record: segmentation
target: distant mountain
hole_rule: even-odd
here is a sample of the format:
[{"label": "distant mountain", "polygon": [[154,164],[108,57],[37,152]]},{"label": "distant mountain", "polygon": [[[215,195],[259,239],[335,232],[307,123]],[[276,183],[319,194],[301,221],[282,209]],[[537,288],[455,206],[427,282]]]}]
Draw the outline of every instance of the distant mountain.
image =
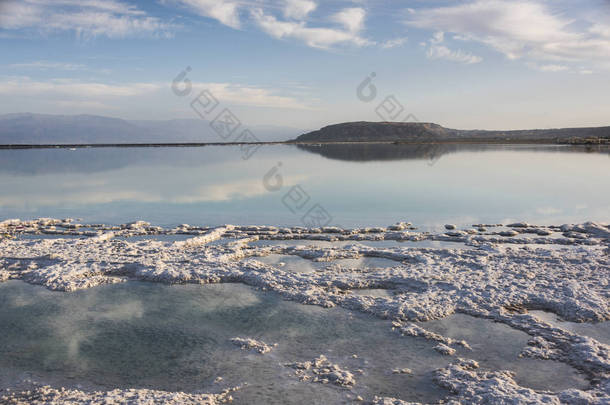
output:
[{"label": "distant mountain", "polygon": [[[186,142],[227,142],[233,139],[224,140],[211,128],[208,121],[197,119],[180,119],[161,121],[128,121],[122,119],[90,115],[55,115],[22,113],[14,114],[0,115],[0,144],[85,144],[108,143],[163,143]],[[266,126],[253,126],[248,128],[262,141],[282,141],[291,139],[303,131],[293,128]]]},{"label": "distant mountain", "polygon": [[610,141],[610,127],[574,128],[535,130],[491,131],[481,130],[461,130],[446,128],[434,123],[427,123],[373,122],[352,122],[327,126],[319,130],[304,134],[296,138],[295,142],[312,143],[356,142],[429,142],[466,141],[514,141],[518,142],[535,141],[567,141],[573,138],[583,140],[595,138]]}]

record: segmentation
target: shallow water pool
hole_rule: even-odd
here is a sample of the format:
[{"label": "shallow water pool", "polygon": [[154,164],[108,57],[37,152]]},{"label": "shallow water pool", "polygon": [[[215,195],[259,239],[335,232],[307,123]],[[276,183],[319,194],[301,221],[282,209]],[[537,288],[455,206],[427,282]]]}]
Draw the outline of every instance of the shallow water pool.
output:
[{"label": "shallow water pool", "polygon": [[[197,285],[168,285],[139,282],[103,286],[71,293],[57,292],[15,281],[0,283],[0,386],[12,386],[24,377],[55,386],[67,386],[90,390],[109,390],[115,388],[150,388],[173,391],[198,392],[216,392],[227,387],[248,384],[234,394],[236,404],[346,403],[359,394],[369,401],[374,395],[389,396],[412,401],[435,402],[449,394],[433,382],[434,369],[448,365],[455,358],[441,355],[432,348],[437,344],[420,338],[404,337],[393,331],[388,321],[338,308],[328,309],[286,301],[274,293],[261,292],[241,284]],[[482,366],[494,369],[509,368],[517,371],[518,380],[539,388],[583,387],[583,381],[574,370],[563,364],[515,358],[517,348],[525,338],[521,332],[496,328],[490,321],[451,317],[446,332],[468,331],[467,338],[475,350],[464,355],[480,360]],[[352,390],[334,386],[299,381],[286,363],[307,361],[322,355],[355,375],[356,384]],[[233,337],[252,338],[278,346],[266,355],[245,351],[230,342]],[[393,374],[392,369],[410,368],[414,374]],[[424,324],[432,329],[434,321]],[[222,381],[214,383],[218,376]]]}]

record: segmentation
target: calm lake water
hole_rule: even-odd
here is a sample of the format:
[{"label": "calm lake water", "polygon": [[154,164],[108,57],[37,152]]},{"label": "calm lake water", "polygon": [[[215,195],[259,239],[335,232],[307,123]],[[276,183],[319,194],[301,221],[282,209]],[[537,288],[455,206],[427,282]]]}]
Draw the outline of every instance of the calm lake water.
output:
[{"label": "calm lake water", "polygon": [[517,220],[551,224],[591,220],[607,222],[610,217],[610,155],[607,148],[591,150],[583,147],[540,146],[373,145],[298,146],[289,145],[263,146],[248,159],[243,159],[244,151],[237,147],[171,148],[135,148],[28,150],[0,150],[0,218],[73,217],[89,222],[119,223],[140,219],[164,226],[184,223],[214,225],[227,223],[250,224],[303,225],[310,210],[323,208],[327,214],[317,216],[317,221],[341,226],[388,225],[397,221],[409,221],[424,228],[434,228],[446,223],[468,224],[481,222],[496,223]]},{"label": "calm lake water", "polygon": [[[531,146],[379,145],[365,144],[324,146],[264,146],[246,160],[240,147],[68,149],[0,151],[0,218],[72,217],[95,223],[121,223],[141,219],[167,227],[183,223],[213,225],[228,223],[243,224],[308,225],[311,209],[328,214],[315,218],[330,225],[349,226],[389,225],[398,221],[410,221],[424,229],[440,228],[444,224],[501,223],[520,220],[546,224],[610,220],[609,151],[557,146]],[[283,301],[281,297],[236,284],[172,286],[133,282],[62,294],[15,281],[0,284],[0,386],[9,386],[26,377],[56,386],[76,386],[86,390],[140,387],[188,391],[207,390],[250,383],[234,395],[237,403],[348,403],[346,391],[331,385],[299,383],[285,363],[308,360],[323,354],[350,370],[363,369],[354,392],[369,400],[374,395],[386,395],[412,401],[435,402],[448,394],[433,383],[433,369],[445,366],[451,359],[436,352],[431,341],[397,336],[387,321],[337,308],[328,309]],[[460,351],[457,355],[477,359],[485,370],[511,369],[522,386],[554,391],[589,387],[583,376],[565,364],[518,357],[530,337],[523,333],[489,321],[459,315],[423,324],[428,329],[470,342],[473,352]],[[240,336],[255,338],[280,345],[266,356],[241,351],[229,339]],[[261,260],[294,272],[315,271],[317,264],[273,254]],[[586,333],[607,338],[607,326],[590,328]],[[393,368],[411,367],[413,375],[392,374]],[[383,297],[393,292],[378,290],[359,292]],[[214,384],[216,377],[223,377],[222,384]],[[384,268],[383,259],[375,264]]]}]

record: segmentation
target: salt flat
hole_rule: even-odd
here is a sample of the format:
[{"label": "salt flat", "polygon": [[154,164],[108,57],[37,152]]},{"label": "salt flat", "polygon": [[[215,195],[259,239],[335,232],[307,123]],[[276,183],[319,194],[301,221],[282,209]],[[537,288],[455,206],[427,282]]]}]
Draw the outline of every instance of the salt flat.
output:
[{"label": "salt flat", "polygon": [[[9,220],[0,224],[0,280],[18,280],[43,286],[51,290],[68,292],[134,280],[178,284],[242,283],[268,293],[279,294],[286,300],[328,308],[338,307],[387,319],[387,328],[395,333],[441,345],[451,362],[435,371],[435,384],[449,392],[448,401],[485,402],[607,403],[610,399],[610,347],[595,339],[547,322],[529,310],[551,311],[565,321],[596,323],[610,320],[608,277],[610,268],[608,260],[610,231],[607,225],[594,223],[544,226],[516,223],[500,226],[483,224],[436,234],[416,231],[408,222],[385,227],[345,229],[334,227],[316,229],[229,225],[214,227],[184,225],[166,230],[141,221],[123,225],[79,224],[72,220],[41,219],[30,221]],[[590,386],[547,391],[520,386],[511,372],[487,369],[468,356],[469,342],[426,329],[426,321],[442,320],[457,314],[500,323],[530,336],[519,354],[526,358],[560,362],[577,370],[589,381]],[[321,363],[323,375],[341,375],[348,382],[342,390],[358,390],[358,375],[352,370],[308,358],[295,359],[294,364]],[[292,271],[274,261],[257,260],[272,255],[296,257],[317,264],[306,272]],[[417,241],[441,241],[463,244],[460,248],[417,247]],[[411,241],[404,246],[370,245],[358,241]],[[400,403],[396,399],[381,396],[364,399],[378,403]],[[145,237],[158,235],[189,235],[176,241]],[[391,290],[391,294],[353,293],[365,289]],[[124,392],[108,394],[120,399]],[[308,241],[326,241],[325,246]],[[54,235],[43,239],[36,235]]]}]

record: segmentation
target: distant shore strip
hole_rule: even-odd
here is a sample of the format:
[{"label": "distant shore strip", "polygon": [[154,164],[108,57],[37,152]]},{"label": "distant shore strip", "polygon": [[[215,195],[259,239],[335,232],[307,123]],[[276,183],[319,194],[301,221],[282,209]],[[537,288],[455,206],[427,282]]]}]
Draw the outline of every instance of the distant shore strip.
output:
[{"label": "distant shore strip", "polygon": [[548,139],[460,139],[458,140],[404,141],[357,141],[347,142],[343,141],[333,142],[313,142],[291,141],[244,142],[196,142],[164,143],[89,143],[67,144],[0,144],[0,150],[15,149],[71,149],[94,148],[149,148],[182,147],[230,146],[265,145],[308,145],[313,146],[336,145],[383,144],[411,145],[422,144],[505,144],[509,145],[520,144],[565,145],[603,145],[610,146],[608,143],[602,142],[598,143],[576,142],[571,142],[567,140],[552,141]]}]

